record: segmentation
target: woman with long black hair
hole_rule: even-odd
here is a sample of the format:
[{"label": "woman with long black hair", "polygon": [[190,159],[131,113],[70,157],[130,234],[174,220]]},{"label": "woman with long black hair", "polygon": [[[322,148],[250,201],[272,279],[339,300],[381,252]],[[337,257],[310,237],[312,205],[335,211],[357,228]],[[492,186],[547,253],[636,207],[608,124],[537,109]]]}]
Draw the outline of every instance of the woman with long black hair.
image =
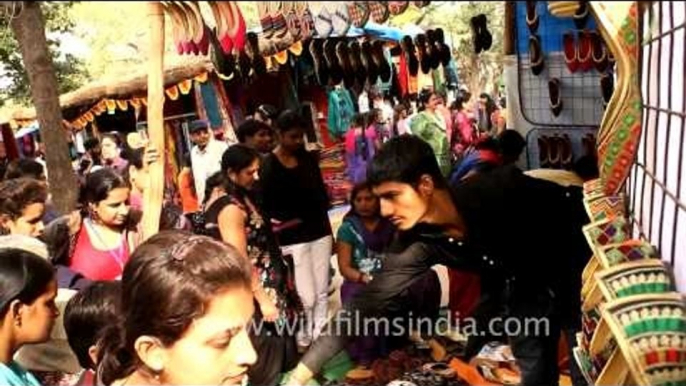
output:
[{"label": "woman with long black hair", "polygon": [[270,221],[264,217],[253,195],[252,190],[256,181],[261,157],[257,151],[244,145],[233,145],[222,156],[222,172],[225,178],[223,190],[215,190],[215,195],[206,205],[206,226],[209,235],[235,247],[244,258],[252,263],[254,272],[253,279],[253,294],[258,306],[255,321],[263,326],[262,330],[250,336],[258,354],[257,361],[249,373],[250,383],[256,385],[270,385],[277,384],[281,374],[291,369],[295,364],[297,353],[294,337],[286,326],[294,321],[301,306],[290,271],[272,232]]}]

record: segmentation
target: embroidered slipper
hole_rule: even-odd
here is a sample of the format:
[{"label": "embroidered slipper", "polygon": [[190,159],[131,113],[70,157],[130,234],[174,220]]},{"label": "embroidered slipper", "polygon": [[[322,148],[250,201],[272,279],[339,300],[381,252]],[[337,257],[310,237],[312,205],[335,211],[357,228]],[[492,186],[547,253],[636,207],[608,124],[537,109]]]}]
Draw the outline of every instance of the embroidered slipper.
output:
[{"label": "embroidered slipper", "polygon": [[568,170],[571,168],[573,159],[572,145],[568,134],[564,133],[558,142],[560,157],[560,161],[562,169]]},{"label": "embroidered slipper", "polygon": [[334,34],[340,37],[345,37],[345,36],[349,29],[351,24],[347,6],[343,3],[339,3],[333,11],[332,16],[332,22]]},{"label": "embroidered slipper", "polygon": [[332,17],[326,5],[322,4],[321,9],[317,15],[314,22],[315,27],[318,37],[325,38],[329,37],[333,31]]},{"label": "embroidered slipper", "polygon": [[328,84],[329,76],[328,67],[323,57],[323,41],[320,39],[311,39],[309,46],[309,51],[313,61],[315,72],[316,77],[319,84],[323,86]]},{"label": "embroidered slipper", "polygon": [[355,27],[359,28],[363,28],[369,20],[370,15],[370,11],[368,6],[367,1],[354,1],[348,5],[348,12],[352,23]]},{"label": "embroidered slipper", "polygon": [[389,1],[388,4],[388,8],[391,15],[396,16],[401,14],[405,12],[409,6],[409,1]]},{"label": "embroidered slipper", "polygon": [[601,92],[603,99],[603,105],[605,109],[612,98],[614,92],[614,79],[613,75],[606,73],[602,73],[600,78],[600,82]]},{"label": "embroidered slipper", "polygon": [[588,30],[584,30],[579,33],[578,38],[578,53],[580,68],[584,72],[588,71],[593,68],[594,65],[592,56],[593,52],[593,46],[591,32]]},{"label": "embroidered slipper", "polygon": [[180,9],[179,6],[171,2],[162,2],[164,10],[169,16],[172,22],[172,34],[175,46],[178,54],[182,55],[186,53],[186,43],[188,40],[186,36],[189,29],[185,16]]},{"label": "embroidered slipper", "polygon": [[258,75],[262,75],[267,72],[265,59],[261,54],[259,50],[259,43],[258,36],[255,32],[250,32],[246,34],[247,43],[245,51],[251,61],[251,65],[254,70]]},{"label": "embroidered slipper", "polygon": [[365,67],[362,63],[361,52],[361,48],[359,43],[355,40],[352,40],[349,45],[351,62],[352,67],[358,83],[360,86],[364,86],[368,75]]},{"label": "embroidered slipper", "polygon": [[530,35],[529,40],[529,53],[530,65],[532,73],[537,76],[543,71],[544,67],[544,57],[541,48],[540,38],[536,35]]},{"label": "embroidered slipper", "polygon": [[563,108],[563,103],[561,97],[561,84],[559,78],[553,78],[548,81],[549,91],[550,105],[552,112],[554,116],[559,116]]},{"label": "embroidered slipper", "polygon": [[526,23],[531,34],[536,33],[537,29],[539,25],[539,21],[540,19],[536,9],[537,2],[528,0],[526,2]]},{"label": "embroidered slipper", "polygon": [[368,1],[368,5],[371,13],[371,18],[374,22],[378,24],[382,24],[386,22],[390,16],[389,10],[386,2],[378,1]]},{"label": "embroidered slipper", "polygon": [[314,18],[310,9],[308,3],[303,1],[304,2],[299,2],[299,6],[297,7],[300,11],[302,34],[302,39],[305,40],[310,38],[314,35],[316,31]]},{"label": "embroidered slipper", "polygon": [[350,59],[350,52],[347,43],[342,39],[336,43],[335,50],[338,61],[343,73],[343,80],[346,88],[350,88],[354,85],[355,81],[355,76]]},{"label": "embroidered slipper", "polygon": [[604,73],[607,69],[609,65],[607,50],[604,44],[602,37],[595,31],[591,31],[592,53],[592,57],[595,69],[600,73]]},{"label": "embroidered slipper", "polygon": [[283,39],[288,33],[288,26],[283,11],[283,2],[274,2],[273,6],[270,7],[271,12],[270,15],[273,23],[272,27],[274,31],[273,37],[277,39]]},{"label": "embroidered slipper", "polygon": [[550,157],[549,152],[550,147],[549,144],[549,138],[546,136],[542,136],[537,138],[539,154],[539,168],[547,168],[550,166],[549,157]]},{"label": "embroidered slipper", "polygon": [[584,29],[589,15],[589,5],[587,1],[580,1],[577,9],[573,16],[574,23],[578,29]]},{"label": "embroidered slipper", "polygon": [[329,77],[332,84],[336,85],[340,84],[343,80],[343,70],[338,62],[336,55],[335,48],[335,41],[332,39],[327,39],[324,43],[323,48],[325,61],[329,70]]},{"label": "embroidered slipper", "polygon": [[285,16],[289,32],[295,41],[301,40],[302,36],[301,17],[297,8],[297,2],[286,2],[285,8],[287,11]]},{"label": "embroidered slipper", "polygon": [[426,50],[424,55],[428,55],[430,67],[434,70],[438,68],[440,64],[439,52],[436,46],[437,42],[436,41],[436,35],[435,30],[427,30],[426,34],[428,42],[425,48]]},{"label": "embroidered slipper", "polygon": [[568,31],[563,34],[563,49],[565,62],[568,68],[571,73],[575,73],[579,68],[578,51],[578,47],[575,41],[575,36],[572,31]]},{"label": "embroidered slipper", "polygon": [[431,70],[431,67],[429,57],[426,53],[427,51],[426,47],[429,43],[425,34],[418,34],[415,38],[415,45],[417,50],[418,58],[422,72],[427,75]]},{"label": "embroidered slipper", "polygon": [[416,56],[416,50],[412,38],[407,35],[403,37],[401,43],[401,47],[405,56],[408,68],[408,71],[411,76],[417,76],[419,69],[419,62]]},{"label": "embroidered slipper", "polygon": [[377,40],[372,43],[372,58],[379,71],[379,75],[382,81],[386,82],[390,81],[392,74],[392,70],[385,56],[383,48],[384,44],[381,40]]},{"label": "embroidered slipper", "polygon": [[450,50],[450,47],[445,44],[444,32],[442,28],[437,28],[435,31],[435,36],[436,40],[435,44],[435,48],[438,52],[438,57],[440,62],[445,68],[449,63],[452,57]]},{"label": "embroidered slipper", "polygon": [[361,54],[362,64],[365,69],[367,73],[367,78],[371,86],[372,85],[376,84],[378,79],[379,73],[379,69],[376,65],[373,59],[373,52],[372,47],[369,41],[364,41],[361,46]]},{"label": "embroidered slipper", "polygon": [[274,31],[273,26],[273,20],[272,20],[269,8],[271,3],[267,1],[259,1],[255,3],[257,3],[258,15],[263,35],[266,39],[270,39],[273,35]]},{"label": "embroidered slipper", "polygon": [[235,23],[235,25],[229,27],[227,31],[227,35],[233,42],[233,46],[237,51],[241,51],[245,48],[246,40],[246,24],[244,18],[240,9],[236,1],[225,2],[228,4],[228,9]]}]

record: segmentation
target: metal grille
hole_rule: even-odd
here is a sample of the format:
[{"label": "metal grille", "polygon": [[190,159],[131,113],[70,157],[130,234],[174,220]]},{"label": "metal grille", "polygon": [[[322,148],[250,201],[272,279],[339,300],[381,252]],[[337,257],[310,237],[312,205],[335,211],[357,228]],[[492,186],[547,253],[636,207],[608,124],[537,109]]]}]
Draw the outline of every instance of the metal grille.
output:
[{"label": "metal grille", "polygon": [[683,154],[686,147],[686,66],[684,54],[686,50],[686,4],[682,1],[645,3],[641,16],[641,83],[643,98],[643,132],[636,160],[626,187],[629,198],[630,213],[635,234],[657,246],[664,260],[672,264],[679,289],[683,292],[686,288],[686,184],[681,182],[686,179],[686,158]]}]

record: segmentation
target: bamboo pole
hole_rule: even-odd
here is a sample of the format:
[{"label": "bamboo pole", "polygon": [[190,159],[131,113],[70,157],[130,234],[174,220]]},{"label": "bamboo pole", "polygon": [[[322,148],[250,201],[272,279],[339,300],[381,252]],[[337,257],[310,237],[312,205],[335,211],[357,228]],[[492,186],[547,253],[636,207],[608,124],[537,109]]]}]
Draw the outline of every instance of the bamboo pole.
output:
[{"label": "bamboo pole", "polygon": [[142,222],[143,226],[143,240],[147,239],[158,232],[163,199],[165,154],[164,125],[163,117],[164,97],[163,61],[164,53],[164,13],[161,3],[151,0],[148,4],[148,13],[150,33],[150,48],[148,80],[148,103],[147,108],[148,130],[148,137],[151,145],[154,145],[160,154],[160,159],[149,166],[149,174],[150,182],[144,193],[144,210]]}]

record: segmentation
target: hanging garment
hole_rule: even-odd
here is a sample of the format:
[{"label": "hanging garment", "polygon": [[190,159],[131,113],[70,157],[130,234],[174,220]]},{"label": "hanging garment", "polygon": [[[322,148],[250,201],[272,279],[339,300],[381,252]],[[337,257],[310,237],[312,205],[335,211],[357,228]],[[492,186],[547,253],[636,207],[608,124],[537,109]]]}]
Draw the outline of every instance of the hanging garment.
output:
[{"label": "hanging garment", "polygon": [[350,127],[352,118],[356,111],[350,93],[347,89],[341,87],[331,90],[328,97],[329,101],[328,108],[328,129],[332,137],[338,139],[344,136],[347,131]]},{"label": "hanging garment", "polygon": [[442,115],[438,112],[432,113],[428,111],[423,111],[415,116],[410,123],[411,127],[412,133],[427,142],[432,148],[436,156],[440,168],[444,176],[448,176],[451,168],[451,161],[449,144],[445,121]]}]

